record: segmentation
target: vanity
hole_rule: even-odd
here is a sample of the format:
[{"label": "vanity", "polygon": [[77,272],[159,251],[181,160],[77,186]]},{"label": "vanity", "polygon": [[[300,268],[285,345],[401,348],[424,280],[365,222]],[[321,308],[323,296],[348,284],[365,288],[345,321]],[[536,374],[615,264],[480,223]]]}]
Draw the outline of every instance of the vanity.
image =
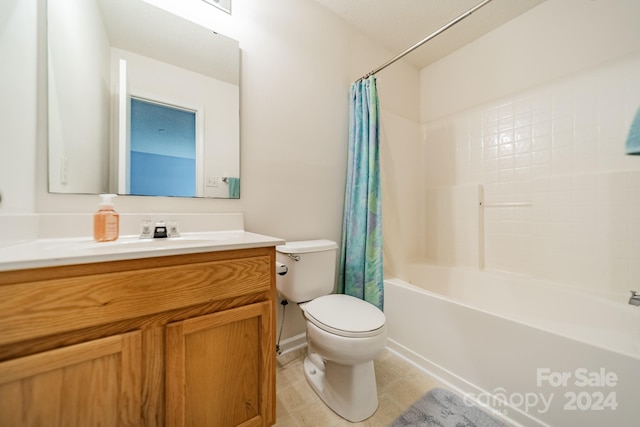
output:
[{"label": "vanity", "polygon": [[0,426],[25,426],[270,426],[275,422],[275,246],[283,240],[241,231],[211,233],[208,239],[195,234],[172,242],[168,240],[143,242],[125,238],[110,245],[84,240],[47,239],[0,248]]}]

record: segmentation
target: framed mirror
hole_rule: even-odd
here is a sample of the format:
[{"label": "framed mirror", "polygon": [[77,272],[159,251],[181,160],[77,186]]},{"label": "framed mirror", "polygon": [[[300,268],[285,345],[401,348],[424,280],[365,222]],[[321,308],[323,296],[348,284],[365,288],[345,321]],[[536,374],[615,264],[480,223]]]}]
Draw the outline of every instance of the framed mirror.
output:
[{"label": "framed mirror", "polygon": [[238,42],[160,9],[141,0],[48,0],[47,16],[48,60],[48,103],[49,191],[53,193],[72,193],[91,194],[108,193],[188,197],[239,198],[240,175],[239,152],[239,80],[240,52]]}]

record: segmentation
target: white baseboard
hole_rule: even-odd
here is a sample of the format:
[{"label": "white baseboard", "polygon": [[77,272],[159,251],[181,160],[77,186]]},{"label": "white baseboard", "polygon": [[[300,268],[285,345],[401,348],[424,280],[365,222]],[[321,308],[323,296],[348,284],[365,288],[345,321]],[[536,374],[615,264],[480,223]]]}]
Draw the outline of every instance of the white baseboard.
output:
[{"label": "white baseboard", "polygon": [[280,354],[285,354],[297,350],[301,348],[306,347],[307,343],[306,342],[306,333],[302,333],[286,339],[285,339],[280,342]]}]

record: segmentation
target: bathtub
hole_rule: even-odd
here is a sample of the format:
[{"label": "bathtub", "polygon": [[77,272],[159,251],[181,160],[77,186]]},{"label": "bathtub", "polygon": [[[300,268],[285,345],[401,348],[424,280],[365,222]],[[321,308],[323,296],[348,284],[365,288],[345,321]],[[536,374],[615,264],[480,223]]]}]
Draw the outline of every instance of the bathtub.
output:
[{"label": "bathtub", "polygon": [[549,283],[518,276],[428,265],[412,265],[406,281],[395,278],[385,278],[385,303],[390,349],[423,368],[439,380],[457,390],[468,400],[480,404],[515,425],[536,426],[638,426],[640,420],[640,308],[631,306],[624,301],[609,300]]}]

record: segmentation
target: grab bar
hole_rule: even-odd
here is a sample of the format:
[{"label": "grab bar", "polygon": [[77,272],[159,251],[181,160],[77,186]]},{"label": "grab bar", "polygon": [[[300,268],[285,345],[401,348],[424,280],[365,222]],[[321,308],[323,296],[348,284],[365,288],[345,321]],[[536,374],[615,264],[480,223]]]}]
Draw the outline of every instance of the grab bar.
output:
[{"label": "grab bar", "polygon": [[479,205],[486,208],[501,207],[532,207],[534,203],[530,202],[498,202],[488,203],[480,201]]}]

